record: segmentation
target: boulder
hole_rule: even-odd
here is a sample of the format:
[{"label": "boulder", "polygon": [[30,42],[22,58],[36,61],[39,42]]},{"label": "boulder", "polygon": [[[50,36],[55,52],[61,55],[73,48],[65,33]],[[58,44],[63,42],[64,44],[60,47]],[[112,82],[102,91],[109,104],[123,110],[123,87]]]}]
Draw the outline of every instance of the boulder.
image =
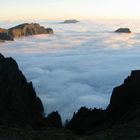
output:
[{"label": "boulder", "polygon": [[131,30],[128,28],[120,28],[115,31],[117,33],[131,33]]},{"label": "boulder", "polygon": [[26,23],[22,24],[21,24],[17,26],[13,27],[9,29],[8,30],[8,35],[9,33],[12,37],[16,38],[14,37],[19,37],[32,35],[43,34],[53,34],[53,30],[51,28],[47,28],[47,29],[42,26],[38,25],[40,24],[34,23],[30,23],[32,24]]},{"label": "boulder", "polygon": [[37,97],[36,93],[33,87],[32,82],[28,82],[20,70],[16,62],[13,58],[5,58],[1,53],[0,55],[0,124],[4,125],[17,124],[22,124],[34,126],[35,125],[40,125],[42,121],[44,118],[43,113],[44,111],[42,103],[39,97]]}]

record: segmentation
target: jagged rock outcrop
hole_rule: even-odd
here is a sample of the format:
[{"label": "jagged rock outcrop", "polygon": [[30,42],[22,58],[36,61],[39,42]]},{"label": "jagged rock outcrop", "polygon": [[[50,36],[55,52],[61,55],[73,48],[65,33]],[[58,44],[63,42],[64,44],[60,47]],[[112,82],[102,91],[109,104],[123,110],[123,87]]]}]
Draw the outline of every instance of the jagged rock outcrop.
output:
[{"label": "jagged rock outcrop", "polygon": [[117,33],[131,33],[131,30],[128,28],[120,28],[115,31]]},{"label": "jagged rock outcrop", "polygon": [[61,24],[65,24],[78,23],[80,21],[73,19],[71,20],[66,20],[63,22],[61,22]]},{"label": "jagged rock outcrop", "polygon": [[63,126],[62,127],[62,122],[61,117],[57,111],[55,112],[50,113],[46,119],[46,125],[49,127],[62,128]]},{"label": "jagged rock outcrop", "polygon": [[[66,136],[67,133],[61,129],[57,129],[57,134],[55,133],[56,129],[52,127],[62,128],[61,118],[58,112],[52,112],[46,119],[43,115],[43,106],[41,100],[37,97],[34,88],[33,90],[32,82],[28,83],[26,79],[22,73],[19,69],[17,64],[15,60],[11,58],[6,58],[0,54],[0,135],[0,139],[7,139],[12,137],[14,139],[26,139],[26,132],[29,139],[39,138],[46,139],[57,139],[59,133],[61,132],[65,137],[61,138],[68,139],[74,139],[73,134],[68,135]],[[121,86],[114,88],[108,107],[104,110],[100,109],[87,109],[86,107],[82,107],[78,112],[74,114],[73,118],[67,123],[67,128],[80,135],[87,134],[89,135],[89,137],[85,136],[77,138],[80,139],[92,139],[101,140],[108,139],[115,140],[113,139],[122,140],[127,140],[131,139],[138,140],[140,137],[139,133],[140,129],[140,75],[140,70],[132,71],[131,75],[127,78]],[[44,131],[34,131],[26,125],[37,126],[50,126],[48,127],[42,127]],[[49,136],[51,131],[51,137]]]},{"label": "jagged rock outcrop", "polygon": [[[140,117],[139,119],[140,113],[140,70],[135,70],[137,71],[132,71],[131,75],[127,78],[121,86],[114,88],[108,107],[104,110],[100,110],[94,109],[95,110],[85,108],[81,108],[73,117],[68,124],[68,129],[69,129],[78,134],[83,134],[91,132],[94,133],[98,130],[98,132],[102,132],[107,129],[109,128],[114,134],[114,132],[117,127],[121,129],[123,132],[126,128],[126,124],[129,129],[133,127],[137,127],[135,128],[136,130],[138,126],[139,128],[140,121]],[[127,134],[123,134],[124,137]]]},{"label": "jagged rock outcrop", "polygon": [[45,27],[38,25],[40,24],[34,23],[30,23],[32,24],[26,23],[22,24],[21,24],[17,26],[13,27],[9,29],[8,30],[8,34],[15,38],[16,37],[27,36],[31,35],[44,34],[53,34],[53,29],[49,28],[43,28]]},{"label": "jagged rock outcrop", "polygon": [[69,123],[68,122],[67,128],[71,130],[77,134],[85,134],[86,132],[91,130],[92,129],[96,128],[98,126],[104,121],[105,117],[105,111],[104,111],[101,109],[89,109],[85,107],[81,107],[76,114],[75,112],[73,116],[73,117]]},{"label": "jagged rock outcrop", "polygon": [[[136,70],[138,71],[132,71],[131,75],[127,78],[121,86],[114,88],[111,98],[110,103],[107,108],[108,115],[111,120],[115,120],[126,121],[129,119],[135,119],[138,114],[137,110],[139,110],[140,108],[140,70]],[[140,111],[139,114],[140,116]],[[137,115],[136,114],[137,111]]]},{"label": "jagged rock outcrop", "polygon": [[44,119],[43,112],[44,111],[42,103],[40,99],[38,98],[31,82],[28,83],[26,79],[22,73],[19,69],[17,64],[15,60],[12,58],[6,58],[2,55],[0,53],[0,124],[5,125],[16,124],[35,125],[40,125],[41,121]]},{"label": "jagged rock outcrop", "polygon": [[13,41],[15,39],[13,37],[9,35],[7,30],[2,28],[0,28],[0,41],[6,41],[4,40],[9,41]]}]

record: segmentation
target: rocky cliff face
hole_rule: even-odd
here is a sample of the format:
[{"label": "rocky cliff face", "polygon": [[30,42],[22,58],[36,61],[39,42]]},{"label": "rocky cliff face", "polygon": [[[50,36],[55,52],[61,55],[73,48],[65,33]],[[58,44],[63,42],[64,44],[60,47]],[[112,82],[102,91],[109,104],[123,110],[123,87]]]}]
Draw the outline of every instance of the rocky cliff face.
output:
[{"label": "rocky cliff face", "polygon": [[[52,137],[48,134],[46,135],[48,128],[43,127],[45,131],[43,133],[39,133],[43,131],[35,132],[30,128],[30,135],[27,125],[36,126],[42,126],[62,128],[61,117],[57,111],[50,114],[46,119],[43,115],[43,106],[41,100],[37,97],[34,89],[31,82],[29,84],[26,79],[22,73],[19,69],[17,64],[15,60],[11,58],[6,58],[0,54],[0,140],[2,135],[5,139],[13,137],[13,139],[17,139],[17,135],[21,139],[26,139],[26,133],[28,133],[29,139],[34,138],[37,134],[40,139],[43,135],[43,140],[47,138],[53,139],[54,133],[56,129],[52,129],[51,133]],[[139,119],[140,113],[140,70],[137,71],[132,71],[131,75],[127,78],[121,86],[114,88],[108,107],[104,110],[98,109],[88,109],[84,107],[80,108],[78,112],[73,114],[75,115],[73,117],[67,125],[67,128],[78,134],[92,134],[92,136],[83,138],[87,140],[88,139],[94,139],[101,140],[108,139],[115,140],[113,139],[122,140],[132,140],[130,139],[138,140],[140,137],[139,133],[140,131],[140,117]],[[19,127],[24,125],[25,129],[24,130]],[[60,129],[57,133],[55,139],[57,139]],[[70,134],[69,139],[73,139]],[[61,133],[64,133],[63,128]],[[23,131],[27,129],[27,131]],[[23,136],[20,134],[24,134]],[[82,137],[78,138],[81,139]],[[66,139],[66,137],[63,138]]]},{"label": "rocky cliff face", "polygon": [[2,55],[0,53],[0,124],[28,124],[30,125],[39,124],[44,117],[43,116],[43,106],[41,101],[36,95],[36,93],[33,87],[31,82],[28,83],[26,79],[22,73],[19,69],[17,64],[15,60],[11,58],[6,58]]},{"label": "rocky cliff face", "polygon": [[16,38],[19,37],[32,35],[43,34],[53,34],[53,29],[49,28],[45,28],[36,23],[30,23],[32,24],[26,23],[22,24],[21,24],[17,26],[13,27],[9,29],[6,29],[0,28],[0,41],[13,41],[15,37]]},{"label": "rocky cliff face", "polygon": [[9,30],[8,28],[8,33],[15,38],[16,37],[26,36],[40,34],[53,34],[53,30],[50,28],[43,28],[45,27],[38,25],[40,24],[35,23],[27,24],[29,23],[25,23],[11,28]]},{"label": "rocky cliff face", "polygon": [[111,98],[110,103],[107,108],[108,115],[111,120],[123,120],[123,121],[133,117],[133,118],[136,117],[135,111],[138,109],[140,109],[140,70],[136,71],[132,71],[131,75],[127,78],[121,86],[114,88]]},{"label": "rocky cliff face", "polygon": [[[80,134],[89,133],[91,130],[94,134],[98,129],[99,132],[103,132],[105,130],[109,128],[114,131],[117,127],[122,129],[123,132],[126,128],[126,123],[128,128],[137,127],[134,129],[138,129],[137,128],[140,123],[140,117],[139,119],[140,113],[140,70],[136,71],[132,71],[131,75],[127,78],[121,86],[114,88],[110,101],[109,105],[108,105],[107,109],[103,110],[93,109],[95,110],[85,108],[81,108],[73,117],[68,124],[68,128],[74,132],[78,134]],[[126,133],[122,135],[126,136]]]},{"label": "rocky cliff face", "polygon": [[30,125],[37,128],[42,126],[47,127],[51,127],[62,128],[62,126],[61,117],[57,111],[50,114],[49,114],[47,118],[44,117],[44,109],[41,101],[39,97],[37,97],[36,93],[33,87],[32,82],[27,82],[26,78],[24,76],[21,71],[20,71],[16,62],[13,58],[5,58],[1,53],[0,55],[0,125],[16,125],[20,124],[25,125]]}]

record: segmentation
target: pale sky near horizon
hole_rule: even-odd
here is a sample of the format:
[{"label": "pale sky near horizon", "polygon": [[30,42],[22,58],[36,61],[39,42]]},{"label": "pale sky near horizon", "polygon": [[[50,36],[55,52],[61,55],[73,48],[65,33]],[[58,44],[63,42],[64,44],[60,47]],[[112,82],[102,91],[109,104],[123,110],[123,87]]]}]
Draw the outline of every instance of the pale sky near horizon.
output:
[{"label": "pale sky near horizon", "polygon": [[103,18],[126,18],[124,19],[131,18],[140,19],[140,0],[0,0],[0,20],[10,20],[39,19],[46,19],[51,20],[51,19],[55,20],[62,19],[71,19],[69,18],[75,19],[73,18],[82,19]]}]

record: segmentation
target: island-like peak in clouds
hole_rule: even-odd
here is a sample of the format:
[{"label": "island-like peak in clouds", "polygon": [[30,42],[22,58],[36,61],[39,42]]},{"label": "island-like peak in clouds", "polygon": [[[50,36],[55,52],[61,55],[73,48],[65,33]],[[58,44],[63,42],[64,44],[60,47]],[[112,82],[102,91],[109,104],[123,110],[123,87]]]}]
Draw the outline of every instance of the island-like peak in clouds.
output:
[{"label": "island-like peak in clouds", "polygon": [[40,34],[53,34],[53,29],[51,28],[46,28],[42,26],[41,26],[37,23],[23,23],[25,24],[21,24],[16,26],[9,29],[6,29],[0,28],[0,41],[10,41],[8,40],[13,41],[14,39],[15,38],[25,36],[35,35]]}]

